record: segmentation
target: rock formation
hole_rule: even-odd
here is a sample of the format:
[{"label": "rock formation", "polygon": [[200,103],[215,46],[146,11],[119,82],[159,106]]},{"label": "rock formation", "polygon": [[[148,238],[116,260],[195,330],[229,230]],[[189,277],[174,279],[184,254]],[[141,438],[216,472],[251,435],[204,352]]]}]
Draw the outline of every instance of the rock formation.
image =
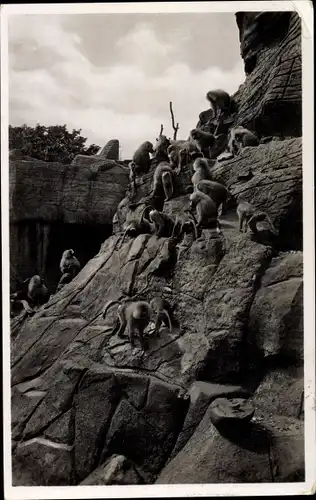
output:
[{"label": "rock formation", "polygon": [[115,160],[115,161],[119,160],[119,141],[116,139],[112,140],[110,140],[98,153],[97,155],[104,157],[108,159]]},{"label": "rock formation", "polygon": [[[128,181],[128,170],[123,163],[108,159],[104,153],[103,156],[93,156],[77,155],[71,165],[66,165],[22,158],[16,155],[10,156],[10,242],[11,264],[11,289],[15,290],[17,283],[31,275],[37,273],[45,277],[47,285],[53,291],[59,279],[58,265],[62,252],[67,248],[75,246],[80,262],[85,263],[98,252],[101,244],[112,232],[111,224],[117,205],[124,195]],[[87,239],[89,243],[88,249],[86,243]]]},{"label": "rock formation", "polygon": [[[127,221],[137,220],[150,194],[154,163],[149,172],[136,180],[137,192],[133,207],[121,202],[114,219],[113,235],[105,240],[99,251],[83,268],[80,273],[31,318],[12,321],[12,417],[13,485],[43,485],[256,482],[304,481],[304,470],[302,320],[302,166],[300,122],[301,96],[297,86],[300,81],[300,43],[299,17],[293,13],[246,14],[238,12],[237,17],[247,78],[234,97],[237,104],[233,124],[247,126],[263,137],[281,135],[281,124],[284,137],[244,149],[239,156],[219,162],[213,167],[214,179],[226,184],[235,198],[241,195],[269,214],[278,233],[272,241],[263,221],[259,235],[240,233],[234,207],[221,217],[222,233],[205,228],[200,239],[193,241],[190,234],[186,235],[177,255],[176,240],[151,234],[127,235],[122,245],[121,231]],[[105,303],[144,290],[145,297],[148,301],[159,291],[169,301],[174,329],[163,328],[155,335],[150,327],[145,338],[149,348],[143,353],[138,344],[132,347],[127,336],[122,338],[112,334],[116,310],[113,306],[104,320],[102,314]],[[105,208],[101,191],[95,193],[94,204],[75,202],[80,183],[77,179],[91,168],[82,164],[79,171],[75,164],[65,169],[67,174],[49,174],[48,184],[38,183],[48,192],[40,207],[35,190],[33,206],[70,218],[93,212],[97,219],[108,222],[115,204],[124,198],[126,184],[125,173],[119,165],[112,169],[124,178],[116,198]],[[175,196],[162,207],[169,216],[185,217],[193,165],[188,164],[176,179]],[[280,26],[280,38],[273,38],[269,30],[270,22]],[[100,172],[98,162],[93,158],[92,166],[104,181],[108,171]],[[67,200],[61,195],[73,187],[76,196]],[[24,191],[13,189],[17,201]],[[61,185],[51,189],[52,178]],[[229,429],[218,424],[228,419]]]}]

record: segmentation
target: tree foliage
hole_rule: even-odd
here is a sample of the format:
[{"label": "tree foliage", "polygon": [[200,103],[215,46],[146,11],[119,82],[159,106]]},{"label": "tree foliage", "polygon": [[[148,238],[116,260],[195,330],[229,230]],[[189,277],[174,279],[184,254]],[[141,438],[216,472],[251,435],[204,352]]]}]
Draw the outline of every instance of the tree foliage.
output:
[{"label": "tree foliage", "polygon": [[16,149],[20,150],[23,155],[49,162],[59,162],[65,164],[69,164],[77,154],[94,155],[100,149],[98,145],[93,144],[87,147],[85,144],[88,139],[80,135],[82,129],[73,129],[71,133],[67,129],[66,125],[61,126],[59,125],[46,127],[38,124],[34,127],[24,125],[17,127],[13,127],[9,124],[9,150]]}]

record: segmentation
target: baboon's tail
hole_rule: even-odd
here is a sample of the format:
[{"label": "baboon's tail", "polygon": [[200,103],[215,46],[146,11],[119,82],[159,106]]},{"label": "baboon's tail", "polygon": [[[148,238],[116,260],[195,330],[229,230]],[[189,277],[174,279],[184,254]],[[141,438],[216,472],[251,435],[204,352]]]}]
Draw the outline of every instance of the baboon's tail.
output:
[{"label": "baboon's tail", "polygon": [[102,315],[104,319],[106,316],[106,314],[108,310],[111,306],[116,304],[120,304],[120,301],[116,300],[114,301],[110,301],[105,305]]},{"label": "baboon's tail", "polygon": [[26,300],[21,300],[21,302],[23,306],[23,307],[28,314],[34,314],[35,311],[34,310],[29,304]]},{"label": "baboon's tail", "polygon": [[268,215],[266,215],[266,219],[267,219],[269,223],[273,233],[276,235],[278,234],[278,233],[272,221]]},{"label": "baboon's tail", "polygon": [[168,320],[169,328],[170,333],[172,333],[172,325],[169,313],[165,308],[163,311]]}]

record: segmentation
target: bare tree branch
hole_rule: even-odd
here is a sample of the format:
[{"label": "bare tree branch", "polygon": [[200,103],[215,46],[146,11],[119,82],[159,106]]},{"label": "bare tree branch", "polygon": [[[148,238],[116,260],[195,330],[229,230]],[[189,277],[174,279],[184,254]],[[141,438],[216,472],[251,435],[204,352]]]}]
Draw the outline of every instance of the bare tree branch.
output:
[{"label": "bare tree branch", "polygon": [[179,131],[179,123],[178,123],[175,125],[174,115],[172,107],[172,102],[169,103],[170,109],[170,110],[172,121],[172,126],[174,130],[174,135],[173,139],[176,140],[178,129]]}]

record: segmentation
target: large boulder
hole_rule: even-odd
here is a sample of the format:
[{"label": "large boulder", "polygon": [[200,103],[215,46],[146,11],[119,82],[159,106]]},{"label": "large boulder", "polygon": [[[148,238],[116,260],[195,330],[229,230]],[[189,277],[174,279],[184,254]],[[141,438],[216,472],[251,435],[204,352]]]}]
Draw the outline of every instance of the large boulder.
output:
[{"label": "large boulder", "polygon": [[108,141],[108,142],[97,154],[108,159],[117,160],[115,161],[119,160],[119,141],[116,139],[115,139]]},{"label": "large boulder", "polygon": [[280,358],[290,359],[299,364],[303,362],[303,257],[301,252],[292,252],[274,258],[261,281],[261,286],[256,295],[250,311],[249,324],[249,343],[265,358]]}]

